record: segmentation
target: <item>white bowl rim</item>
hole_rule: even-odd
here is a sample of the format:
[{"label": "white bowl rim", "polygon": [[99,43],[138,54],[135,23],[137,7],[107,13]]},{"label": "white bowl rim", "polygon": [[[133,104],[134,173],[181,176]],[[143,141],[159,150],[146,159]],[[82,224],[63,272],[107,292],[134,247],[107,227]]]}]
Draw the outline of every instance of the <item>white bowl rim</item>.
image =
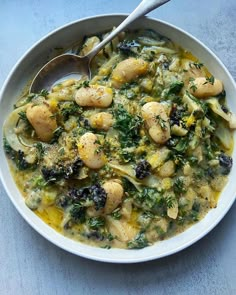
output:
[{"label": "white bowl rim", "polygon": [[[8,196],[17,210],[30,226],[34,228],[37,232],[53,244],[66,251],[82,257],[102,262],[117,263],[136,263],[149,261],[165,257],[176,253],[190,246],[208,234],[224,217],[234,203],[236,196],[236,187],[230,202],[225,206],[220,216],[211,223],[204,231],[193,238],[173,249],[165,253],[152,255],[147,255],[139,257],[137,253],[143,251],[147,251],[152,246],[139,250],[109,249],[111,250],[99,249],[103,251],[97,254],[96,251],[98,248],[89,246],[85,244],[83,244],[86,248],[90,248],[94,249],[94,253],[81,252],[69,247],[63,243],[63,239],[68,239],[51,228],[49,228],[49,232],[54,230],[55,234],[52,237],[45,232],[44,226],[40,226],[31,220],[37,215],[33,213],[26,214],[13,198],[12,193],[7,185],[2,171],[2,167],[0,167],[0,178],[4,188]],[[129,14],[121,13],[114,13],[110,14],[100,14],[79,19],[65,24],[49,32],[31,46],[18,60],[9,73],[2,86],[0,93],[0,101],[1,101],[5,90],[13,74],[20,64],[38,45],[51,36],[62,30],[79,22],[90,20],[96,20],[97,18],[116,17],[127,17]],[[220,59],[205,45],[198,39],[184,30],[174,25],[159,19],[145,16],[144,18],[157,22],[176,30],[196,42],[215,58],[221,67],[223,68],[235,89],[236,91],[236,83],[227,69]],[[106,251],[115,252],[118,250],[124,253],[130,253],[135,252],[134,255],[130,255],[130,257],[125,257],[125,259],[117,258],[112,256],[106,257]],[[69,239],[73,243],[79,244],[81,243]],[[49,227],[46,223],[42,223],[48,227]],[[55,236],[57,234],[57,239],[55,240]]]}]

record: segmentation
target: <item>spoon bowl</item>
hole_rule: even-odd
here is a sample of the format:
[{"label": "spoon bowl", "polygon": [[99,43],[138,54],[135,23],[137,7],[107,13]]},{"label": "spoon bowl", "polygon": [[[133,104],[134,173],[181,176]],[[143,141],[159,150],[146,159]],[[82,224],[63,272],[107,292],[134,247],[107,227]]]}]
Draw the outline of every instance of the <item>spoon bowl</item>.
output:
[{"label": "spoon bowl", "polygon": [[54,58],[44,65],[38,73],[34,78],[32,82],[31,86],[29,90],[30,93],[37,93],[44,89],[49,90],[53,85],[69,78],[80,79],[84,76],[90,77],[90,69],[89,65],[90,61],[87,56],[82,57],[77,55],[67,53],[69,54],[63,54],[58,56]]},{"label": "spoon bowl", "polygon": [[122,31],[126,28],[138,18],[142,16],[164,4],[171,0],[143,0],[133,12],[114,30],[101,42],[91,50],[88,54],[84,56],[80,56],[73,54],[63,54],[56,57],[43,66],[34,78],[29,90],[30,93],[39,93],[43,89],[49,90],[54,84],[64,80],[68,78],[74,78],[79,79],[83,76],[87,76],[88,79],[91,79],[91,75],[90,66],[91,61],[101,49]]}]

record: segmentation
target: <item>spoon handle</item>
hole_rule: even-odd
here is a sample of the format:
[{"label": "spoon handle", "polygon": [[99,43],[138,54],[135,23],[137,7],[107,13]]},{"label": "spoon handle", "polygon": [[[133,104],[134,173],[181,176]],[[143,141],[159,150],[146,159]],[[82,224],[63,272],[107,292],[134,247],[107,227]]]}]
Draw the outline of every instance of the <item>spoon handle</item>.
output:
[{"label": "spoon handle", "polygon": [[114,30],[94,48],[90,51],[87,55],[88,60],[91,61],[94,56],[109,42],[117,35],[121,32],[129,25],[138,18],[157,8],[165,3],[171,1],[169,0],[143,0],[131,14]]}]

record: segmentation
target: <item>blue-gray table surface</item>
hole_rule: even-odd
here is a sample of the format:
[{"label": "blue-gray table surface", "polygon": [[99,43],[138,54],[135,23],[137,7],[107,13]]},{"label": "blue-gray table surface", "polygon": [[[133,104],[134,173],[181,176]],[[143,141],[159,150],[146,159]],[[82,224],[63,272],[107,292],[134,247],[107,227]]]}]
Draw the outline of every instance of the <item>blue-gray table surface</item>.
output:
[{"label": "blue-gray table surface", "polygon": [[[0,185],[0,294],[38,295],[57,294],[103,294],[138,294],[215,294],[236,294],[236,204],[234,204],[226,216],[214,230],[194,245],[179,253],[159,260],[133,265],[114,265],[87,260],[68,253],[55,246],[43,238],[28,225],[18,213],[10,201],[1,183]],[[135,0],[124,1],[112,0],[16,0],[0,0],[0,85],[1,87],[10,70],[25,51],[35,42],[49,32],[61,25],[81,18],[98,14],[117,13],[129,13],[141,1]],[[151,13],[151,16],[170,22],[191,33],[202,41],[220,57],[236,80],[236,0],[230,0],[173,0],[164,6]]]}]

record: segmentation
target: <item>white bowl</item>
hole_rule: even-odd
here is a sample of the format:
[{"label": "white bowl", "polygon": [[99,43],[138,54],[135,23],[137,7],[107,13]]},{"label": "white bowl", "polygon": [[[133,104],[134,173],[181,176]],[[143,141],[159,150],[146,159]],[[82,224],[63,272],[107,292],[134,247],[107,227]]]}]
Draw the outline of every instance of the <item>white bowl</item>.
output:
[{"label": "white bowl", "polygon": [[[194,225],[184,232],[172,238],[157,243],[152,246],[139,250],[110,249],[110,250],[92,247],[72,240],[65,237],[58,233],[46,224],[27,207],[11,175],[3,149],[1,148],[0,153],[0,173],[3,185],[15,207],[27,222],[44,237],[56,245],[70,252],[80,256],[100,261],[118,263],[129,263],[146,261],[163,257],[177,252],[189,246],[201,238],[214,228],[227,212],[235,200],[236,192],[236,187],[233,180],[236,176],[236,165],[234,165],[229,176],[229,182],[221,194],[217,208],[210,211],[204,219]],[[0,97],[0,125],[3,126],[3,122],[12,110],[14,103],[21,93],[25,86],[40,68],[52,55],[53,48],[60,47],[68,47],[76,41],[82,40],[85,35],[96,34],[108,30],[118,25],[127,15],[103,15],[84,19],[71,23],[60,28],[49,34],[29,49],[16,65],[9,75],[3,86]],[[202,62],[206,65],[212,74],[223,81],[226,91],[228,100],[228,104],[231,110],[236,113],[236,92],[236,86],[230,74],[220,60],[205,46],[195,38],[182,30],[172,25],[155,19],[147,18],[143,18],[133,23],[130,29],[151,28],[168,37],[186,49],[192,52]],[[1,147],[3,147],[3,133],[1,129],[0,133]],[[233,156],[233,161],[236,162],[236,152],[234,149]]]}]

